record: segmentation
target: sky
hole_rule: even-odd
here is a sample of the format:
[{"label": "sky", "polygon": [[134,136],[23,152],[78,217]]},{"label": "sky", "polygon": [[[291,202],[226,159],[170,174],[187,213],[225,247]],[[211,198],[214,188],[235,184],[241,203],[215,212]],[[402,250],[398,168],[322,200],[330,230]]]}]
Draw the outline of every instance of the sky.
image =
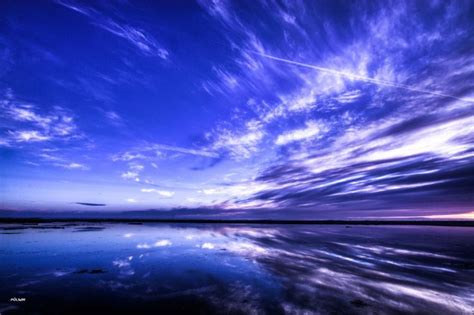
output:
[{"label": "sky", "polygon": [[222,218],[238,215],[272,218],[403,218],[418,217],[441,218],[474,216],[474,2],[470,1],[196,1],[25,1],[5,0],[0,3],[0,203],[1,209],[49,211],[113,211],[154,209]]}]

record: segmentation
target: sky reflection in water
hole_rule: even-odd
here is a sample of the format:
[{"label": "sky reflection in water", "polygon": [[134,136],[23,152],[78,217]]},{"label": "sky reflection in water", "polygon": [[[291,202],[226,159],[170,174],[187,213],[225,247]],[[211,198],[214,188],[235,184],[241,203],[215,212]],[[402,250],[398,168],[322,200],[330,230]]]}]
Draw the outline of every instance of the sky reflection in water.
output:
[{"label": "sky reflection in water", "polygon": [[[27,311],[47,314],[70,312],[136,312],[149,313],[164,312],[272,314],[381,313],[410,312],[433,314],[472,314],[474,310],[474,246],[473,242],[474,230],[467,228],[415,227],[277,226],[146,224],[141,225],[121,224],[43,224],[36,225],[1,225],[0,244],[0,313],[7,314]],[[26,302],[9,302],[11,297],[26,297]]]}]

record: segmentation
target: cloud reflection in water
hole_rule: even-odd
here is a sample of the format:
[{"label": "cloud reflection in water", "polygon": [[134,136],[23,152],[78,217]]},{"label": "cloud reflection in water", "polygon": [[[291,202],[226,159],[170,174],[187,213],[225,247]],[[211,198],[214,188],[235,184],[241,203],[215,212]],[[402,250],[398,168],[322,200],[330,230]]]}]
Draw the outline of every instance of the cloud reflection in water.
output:
[{"label": "cloud reflection in water", "polygon": [[471,240],[473,231],[467,228],[419,227],[382,227],[308,226],[179,225],[152,224],[140,225],[111,224],[98,226],[83,233],[71,233],[79,228],[64,225],[61,229],[47,229],[19,226],[20,234],[1,235],[2,241],[0,269],[2,299],[11,295],[26,296],[30,302],[21,305],[19,310],[47,312],[52,305],[43,301],[62,295],[75,307],[83,311],[94,309],[143,312],[151,309],[166,312],[203,310],[208,313],[278,314],[358,313],[387,313],[406,312],[456,314],[472,314],[474,302],[474,253]]}]

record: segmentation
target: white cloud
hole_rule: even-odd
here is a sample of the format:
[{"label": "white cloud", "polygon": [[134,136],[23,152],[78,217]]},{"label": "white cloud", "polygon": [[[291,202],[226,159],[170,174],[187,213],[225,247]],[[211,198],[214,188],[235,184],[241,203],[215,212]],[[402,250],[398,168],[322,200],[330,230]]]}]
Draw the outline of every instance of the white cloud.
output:
[{"label": "white cloud", "polygon": [[474,117],[468,117],[450,121],[446,123],[433,125],[404,136],[394,137],[387,137],[376,141],[372,141],[373,150],[363,157],[366,161],[370,161],[412,156],[425,153],[432,153],[447,158],[454,157],[464,152],[468,152],[472,144],[455,140],[464,137],[471,137],[474,133]]},{"label": "white cloud", "polygon": [[166,191],[161,190],[157,191],[157,193],[165,197],[172,197],[175,193],[170,191]]},{"label": "white cloud", "polygon": [[51,138],[50,136],[43,134],[38,131],[32,130],[25,130],[21,131],[15,131],[10,133],[15,141],[20,142],[38,142],[50,140]]},{"label": "white cloud", "polygon": [[60,166],[69,169],[75,169],[86,170],[90,169],[88,167],[84,165],[79,163],[72,162],[68,164],[57,164]]},{"label": "white cloud", "polygon": [[123,173],[122,172],[121,177],[124,179],[132,179],[134,180],[139,178],[139,174],[136,172],[128,171]]},{"label": "white cloud", "polygon": [[137,248],[140,249],[148,249],[152,247],[148,244],[146,243],[139,243],[141,244],[137,244]]},{"label": "white cloud", "polygon": [[11,145],[9,140],[5,139],[0,139],[0,146],[10,147]]},{"label": "white cloud", "polygon": [[353,90],[355,91],[350,91],[337,96],[335,99],[339,102],[344,104],[347,103],[351,103],[356,101],[362,94],[359,90]]},{"label": "white cloud", "polygon": [[8,145],[12,145],[15,142],[41,142],[59,140],[68,140],[80,137],[77,127],[71,114],[65,109],[57,106],[45,112],[39,107],[35,105],[25,103],[14,98],[12,94],[8,94],[6,99],[0,101],[0,109],[2,112],[2,116],[9,120],[9,124],[14,126],[16,130],[7,132],[6,136]]},{"label": "white cloud", "polygon": [[316,90],[312,89],[308,92],[298,93],[297,95],[290,97],[282,97],[282,103],[286,106],[287,110],[293,112],[297,112],[307,110],[314,108],[317,100],[315,91]]},{"label": "white cloud", "polygon": [[159,240],[155,242],[155,243],[151,245],[147,243],[141,243],[137,245],[137,248],[140,249],[149,249],[153,247],[162,247],[171,246],[172,244],[173,243],[169,240],[163,239],[164,240]]},{"label": "white cloud", "polygon": [[216,246],[212,243],[206,242],[207,243],[203,243],[201,246],[201,248],[206,249],[214,249],[215,247]]},{"label": "white cloud", "polygon": [[218,194],[219,192],[218,190],[214,189],[204,189],[199,192],[201,192],[205,194],[206,195],[211,195]]},{"label": "white cloud", "polygon": [[220,202],[231,199],[236,198],[240,198],[258,193],[271,188],[272,187],[269,183],[259,182],[252,180],[248,180],[250,181],[240,182],[220,187],[210,188],[206,188],[198,191],[198,193],[203,194],[207,196],[213,196],[214,199],[220,199]]},{"label": "white cloud", "polygon": [[118,259],[118,260],[111,261],[113,262],[111,263],[119,268],[123,268],[128,267],[130,266],[130,262],[126,260],[122,259]]},{"label": "white cloud", "polygon": [[135,163],[131,163],[129,164],[130,170],[137,172],[141,172],[144,168],[144,166],[140,164]]},{"label": "white cloud", "polygon": [[14,106],[10,106],[8,109],[9,113],[13,119],[20,121],[27,121],[36,123],[43,126],[47,126],[51,121],[52,120],[48,117],[43,117],[37,114],[33,111],[33,105],[22,104],[20,105]]},{"label": "white cloud", "polygon": [[248,158],[255,152],[259,150],[258,146],[264,136],[264,132],[260,130],[256,129],[242,134],[237,134],[227,130],[221,130],[218,135],[216,140],[211,147],[215,150],[224,149],[228,151],[234,158],[239,159],[244,158]]},{"label": "white cloud", "polygon": [[150,193],[150,192],[154,192],[157,190],[153,189],[141,189],[141,192]]},{"label": "white cloud", "polygon": [[121,174],[121,178],[129,180],[133,180],[137,182],[141,181],[139,176],[142,171],[143,171],[144,167],[144,166],[135,162],[131,162],[130,164],[129,162],[129,169],[128,171]]},{"label": "white cloud", "polygon": [[287,132],[283,134],[279,135],[274,144],[280,145],[284,145],[292,142],[311,139],[319,135],[324,131],[325,127],[319,123],[315,121],[308,121],[306,124],[306,128],[298,129]]},{"label": "white cloud", "polygon": [[156,193],[164,197],[171,197],[176,193],[171,191],[160,190],[149,188],[150,189],[145,188],[140,190],[142,191],[140,192],[149,193]]},{"label": "white cloud", "polygon": [[172,244],[172,242],[168,240],[160,240],[156,242],[152,245],[155,247],[160,247],[171,246]]},{"label": "white cloud", "polygon": [[137,201],[137,200],[133,198],[130,198],[126,199],[127,202],[132,203],[136,203]]}]

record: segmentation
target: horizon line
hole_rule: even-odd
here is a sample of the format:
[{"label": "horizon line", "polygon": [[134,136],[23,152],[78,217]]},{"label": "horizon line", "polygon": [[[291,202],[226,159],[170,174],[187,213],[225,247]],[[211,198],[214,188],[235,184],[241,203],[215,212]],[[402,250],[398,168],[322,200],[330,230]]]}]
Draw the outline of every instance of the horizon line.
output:
[{"label": "horizon line", "polygon": [[335,219],[315,220],[289,220],[267,219],[177,219],[168,219],[144,218],[140,219],[130,218],[6,218],[0,218],[0,223],[52,223],[56,222],[61,223],[65,222],[104,223],[133,223],[137,224],[148,223],[191,223],[214,224],[275,224],[290,225],[294,224],[321,225],[405,225],[438,226],[445,226],[474,227],[474,220],[428,220],[424,219],[418,220],[350,220]]}]

